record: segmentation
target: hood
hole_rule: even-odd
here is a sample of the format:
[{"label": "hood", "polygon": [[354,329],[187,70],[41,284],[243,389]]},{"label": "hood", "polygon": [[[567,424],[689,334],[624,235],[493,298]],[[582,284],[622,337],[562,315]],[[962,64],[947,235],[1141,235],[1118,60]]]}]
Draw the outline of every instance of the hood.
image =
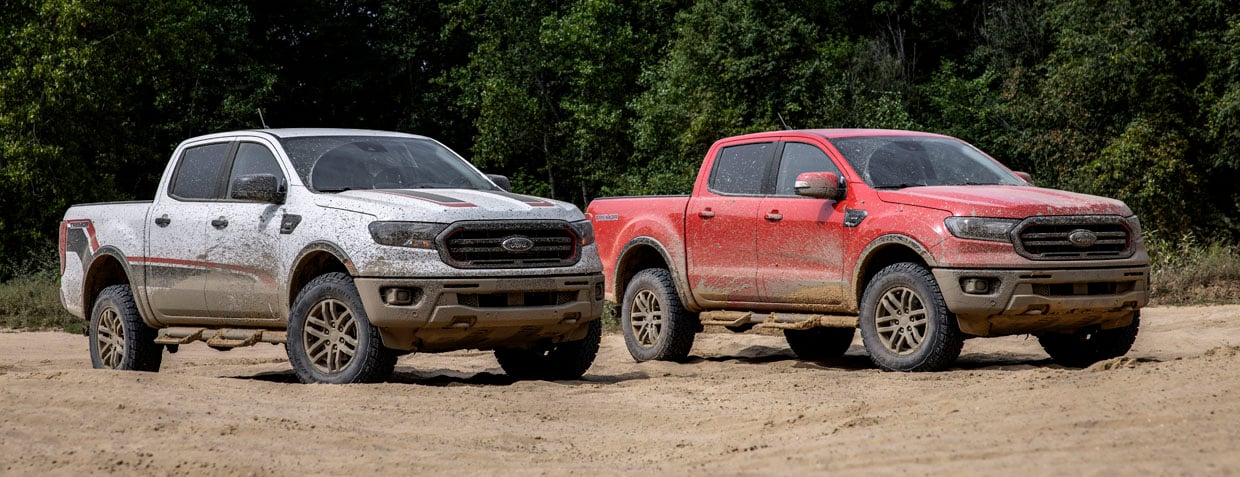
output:
[{"label": "hood", "polygon": [[354,211],[375,216],[380,220],[402,220],[447,223],[464,220],[486,220],[505,219],[528,220],[560,220],[571,221],[584,220],[584,216],[576,206],[569,203],[500,191],[487,191],[468,189],[382,189],[348,191],[335,194],[318,194],[315,203],[320,206]]},{"label": "hood", "polygon": [[886,202],[943,210],[958,216],[969,216],[1011,218],[1024,218],[1033,216],[1080,215],[1110,215],[1129,216],[1133,213],[1123,202],[1113,199],[1059,190],[1025,186],[992,185],[988,186],[939,186],[911,187],[899,190],[879,190],[877,195]]}]

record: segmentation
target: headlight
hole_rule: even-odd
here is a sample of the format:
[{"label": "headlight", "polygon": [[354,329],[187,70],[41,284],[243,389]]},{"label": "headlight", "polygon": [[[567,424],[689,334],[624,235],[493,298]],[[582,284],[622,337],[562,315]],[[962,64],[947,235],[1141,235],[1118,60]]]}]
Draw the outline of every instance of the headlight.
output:
[{"label": "headlight", "polygon": [[573,232],[578,238],[578,246],[585,246],[596,242],[592,225],[588,220],[581,220],[583,221],[572,222],[569,225]]},{"label": "headlight", "polygon": [[382,245],[416,248],[435,249],[435,237],[446,228],[447,224],[415,222],[393,222],[377,221],[369,224],[368,228],[375,242]]},{"label": "headlight", "polygon": [[1132,236],[1131,241],[1134,244],[1143,243],[1142,228],[1139,219],[1135,214],[1134,216],[1125,217],[1131,231]]},{"label": "headlight", "polygon": [[952,234],[958,238],[1002,242],[1011,242],[1010,233],[1019,220],[977,217],[948,217],[945,221],[945,225]]}]

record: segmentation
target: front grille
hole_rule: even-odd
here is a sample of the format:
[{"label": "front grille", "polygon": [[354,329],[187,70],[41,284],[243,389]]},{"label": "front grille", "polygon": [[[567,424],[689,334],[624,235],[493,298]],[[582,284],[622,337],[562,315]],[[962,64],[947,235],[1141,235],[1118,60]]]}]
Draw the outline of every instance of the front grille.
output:
[{"label": "front grille", "polygon": [[[453,225],[440,235],[442,257],[447,264],[460,268],[524,268],[568,266],[576,263],[579,253],[576,236],[565,222],[462,222]],[[505,247],[505,243],[523,245],[523,247]]]},{"label": "front grille", "polygon": [[1055,216],[1053,217],[1035,217],[1027,219],[1017,226],[1016,250],[1021,255],[1034,260],[1088,260],[1126,258],[1132,255],[1130,231],[1122,218],[1117,216]]}]

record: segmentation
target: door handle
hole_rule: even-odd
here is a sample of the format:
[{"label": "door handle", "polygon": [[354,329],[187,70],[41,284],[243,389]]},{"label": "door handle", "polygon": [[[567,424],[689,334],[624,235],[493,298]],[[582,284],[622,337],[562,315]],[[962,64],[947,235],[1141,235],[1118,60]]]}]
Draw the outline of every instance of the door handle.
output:
[{"label": "door handle", "polygon": [[765,215],[765,219],[772,222],[777,222],[783,219],[782,214],[779,214],[777,210],[772,210],[774,211],[769,212]]},{"label": "door handle", "polygon": [[222,216],[218,218],[211,221],[212,226],[218,229],[222,229],[228,227],[228,220]]},{"label": "door handle", "polygon": [[703,210],[698,213],[699,217],[706,219],[712,218],[716,215],[715,214],[710,208],[706,208],[708,209]]},{"label": "door handle", "polygon": [[171,220],[167,214],[157,217],[154,221],[155,224],[160,227],[165,227],[170,224]]}]

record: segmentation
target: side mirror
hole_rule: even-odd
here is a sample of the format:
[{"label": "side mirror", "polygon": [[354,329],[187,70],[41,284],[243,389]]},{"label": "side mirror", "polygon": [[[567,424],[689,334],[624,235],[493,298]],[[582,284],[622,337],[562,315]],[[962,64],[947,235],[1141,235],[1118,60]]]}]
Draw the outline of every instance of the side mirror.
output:
[{"label": "side mirror", "polygon": [[845,190],[841,185],[840,177],[836,173],[830,172],[807,172],[797,176],[794,184],[794,188],[797,195],[823,199],[839,200],[844,198],[845,194]]},{"label": "side mirror", "polygon": [[271,174],[251,174],[237,177],[231,184],[231,199],[271,203],[284,203],[286,193],[281,188],[275,175]]},{"label": "side mirror", "polygon": [[1030,173],[1019,171],[1012,171],[1015,175],[1023,180],[1027,183],[1031,185],[1036,185],[1033,180],[1033,179]]},{"label": "side mirror", "polygon": [[503,190],[510,192],[511,190],[511,184],[510,180],[506,176],[495,174],[486,174],[489,179]]}]

